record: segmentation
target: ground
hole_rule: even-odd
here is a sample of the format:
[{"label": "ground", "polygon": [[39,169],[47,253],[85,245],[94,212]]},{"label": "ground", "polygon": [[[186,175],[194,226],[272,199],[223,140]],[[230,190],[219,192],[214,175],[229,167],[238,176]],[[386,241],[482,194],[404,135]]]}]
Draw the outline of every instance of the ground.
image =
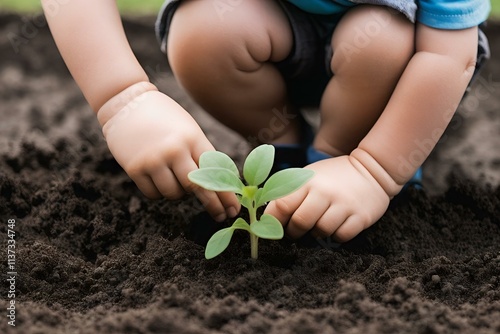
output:
[{"label": "ground", "polygon": [[[329,241],[262,241],[259,261],[249,260],[249,242],[246,235],[236,233],[234,241],[223,255],[209,261],[204,259],[204,243],[214,228],[194,198],[187,197],[179,201],[151,201],[144,198],[109,154],[95,117],[68,73],[57,51],[43,19],[33,16],[2,15],[0,19],[0,208],[3,261],[0,332],[7,333],[427,333],[500,333],[500,97],[500,25],[492,23],[487,28],[494,56],[469,94],[442,140],[425,166],[425,190],[408,192],[399,197],[379,222],[352,241],[340,247]],[[138,58],[160,89],[174,97],[196,117],[216,147],[241,162],[248,150],[246,143],[211,119],[178,88],[164,58],[158,50],[152,31],[153,18],[125,20],[125,27]],[[7,250],[9,219],[15,220],[15,298],[8,297]],[[16,300],[15,327],[8,325],[7,308],[11,300]]]}]

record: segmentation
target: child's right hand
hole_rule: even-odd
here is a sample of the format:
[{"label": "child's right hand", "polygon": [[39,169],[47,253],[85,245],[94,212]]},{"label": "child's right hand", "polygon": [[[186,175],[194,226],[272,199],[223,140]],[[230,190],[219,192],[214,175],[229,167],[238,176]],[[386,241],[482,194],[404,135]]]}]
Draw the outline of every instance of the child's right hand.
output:
[{"label": "child's right hand", "polygon": [[196,122],[181,106],[161,92],[157,91],[155,86],[147,82],[142,82],[131,86],[108,101],[98,112],[98,118],[103,128],[103,132],[110,150],[117,161],[145,195],[150,198],[157,198],[178,199],[186,192],[193,192],[201,201],[208,211],[216,220],[221,221],[229,216],[234,217],[239,210],[240,206],[234,194],[226,193],[217,193],[205,190],[191,183],[187,176],[189,172],[198,168],[198,161],[201,154],[214,149]]}]

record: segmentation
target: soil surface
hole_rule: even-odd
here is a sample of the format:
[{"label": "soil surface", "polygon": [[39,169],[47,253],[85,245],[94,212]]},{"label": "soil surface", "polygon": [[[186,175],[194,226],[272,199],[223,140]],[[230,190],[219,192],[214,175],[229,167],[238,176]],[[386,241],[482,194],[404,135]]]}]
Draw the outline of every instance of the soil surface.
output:
[{"label": "soil surface", "polygon": [[[0,15],[0,230],[3,259],[0,301],[0,333],[402,333],[500,333],[500,58],[500,25],[490,24],[487,29],[494,55],[464,102],[445,135],[425,166],[425,190],[408,192],[399,197],[380,221],[352,241],[339,247],[329,240],[261,242],[260,260],[249,260],[249,241],[246,235],[236,233],[234,241],[223,255],[209,261],[204,259],[204,244],[213,227],[196,200],[190,196],[175,202],[146,200],[110,155],[95,117],[72,80],[57,51],[44,20],[37,16],[23,16]],[[152,29],[153,18],[125,20],[125,27],[134,50],[153,81],[193,113],[217,148],[228,153],[240,163],[248,151],[247,144],[211,119],[176,85],[165,59],[158,50]],[[15,328],[8,324],[9,289],[7,261],[8,219],[15,219]]]}]

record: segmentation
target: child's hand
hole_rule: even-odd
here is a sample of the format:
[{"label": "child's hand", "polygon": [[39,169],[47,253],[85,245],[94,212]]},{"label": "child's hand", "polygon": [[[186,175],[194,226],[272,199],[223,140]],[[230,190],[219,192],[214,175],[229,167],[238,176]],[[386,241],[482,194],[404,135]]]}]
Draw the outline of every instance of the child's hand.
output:
[{"label": "child's hand", "polygon": [[315,176],[302,188],[290,195],[272,202],[268,206],[265,211],[273,215],[284,224],[286,233],[293,238],[298,238],[311,229],[314,236],[319,237],[333,236],[336,241],[343,242],[348,241],[378,220],[387,210],[390,200],[389,196],[363,165],[353,157],[347,156],[340,157],[323,160],[312,164],[306,167],[315,171]]},{"label": "child's hand", "polygon": [[103,132],[110,150],[117,161],[147,197],[152,198],[165,197],[169,199],[178,199],[186,192],[194,192],[204,205],[209,213],[217,220],[223,220],[228,216],[234,216],[239,210],[239,204],[234,194],[210,192],[192,184],[188,179],[187,173],[198,168],[197,163],[200,155],[204,152],[214,149],[194,119],[180,106],[149,83],[143,82],[130,87],[110,100],[99,110],[98,117],[103,128]]}]

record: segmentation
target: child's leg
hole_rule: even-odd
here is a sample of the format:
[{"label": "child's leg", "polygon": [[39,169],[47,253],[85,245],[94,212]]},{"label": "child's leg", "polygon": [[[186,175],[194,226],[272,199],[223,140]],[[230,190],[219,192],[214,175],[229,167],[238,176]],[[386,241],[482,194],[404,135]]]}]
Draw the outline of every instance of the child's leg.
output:
[{"label": "child's leg", "polygon": [[381,6],[359,6],[349,11],[340,21],[332,37],[333,57],[331,61],[331,68],[334,74],[325,91],[321,103],[321,115],[322,119],[320,129],[314,143],[315,148],[333,156],[348,154],[355,148],[372,127],[384,109],[403,71],[414,52],[414,25],[400,14]]},{"label": "child's leg", "polygon": [[247,138],[252,137],[261,142],[295,142],[298,135],[298,122],[290,116],[290,110],[285,109],[287,105],[285,83],[277,69],[270,62],[282,61],[290,52],[293,42],[292,32],[287,19],[280,7],[275,1],[246,0],[222,7],[217,7],[213,1],[183,1],[175,13],[171,24],[167,48],[168,57],[173,71],[179,82],[202,107],[223,123]]}]

